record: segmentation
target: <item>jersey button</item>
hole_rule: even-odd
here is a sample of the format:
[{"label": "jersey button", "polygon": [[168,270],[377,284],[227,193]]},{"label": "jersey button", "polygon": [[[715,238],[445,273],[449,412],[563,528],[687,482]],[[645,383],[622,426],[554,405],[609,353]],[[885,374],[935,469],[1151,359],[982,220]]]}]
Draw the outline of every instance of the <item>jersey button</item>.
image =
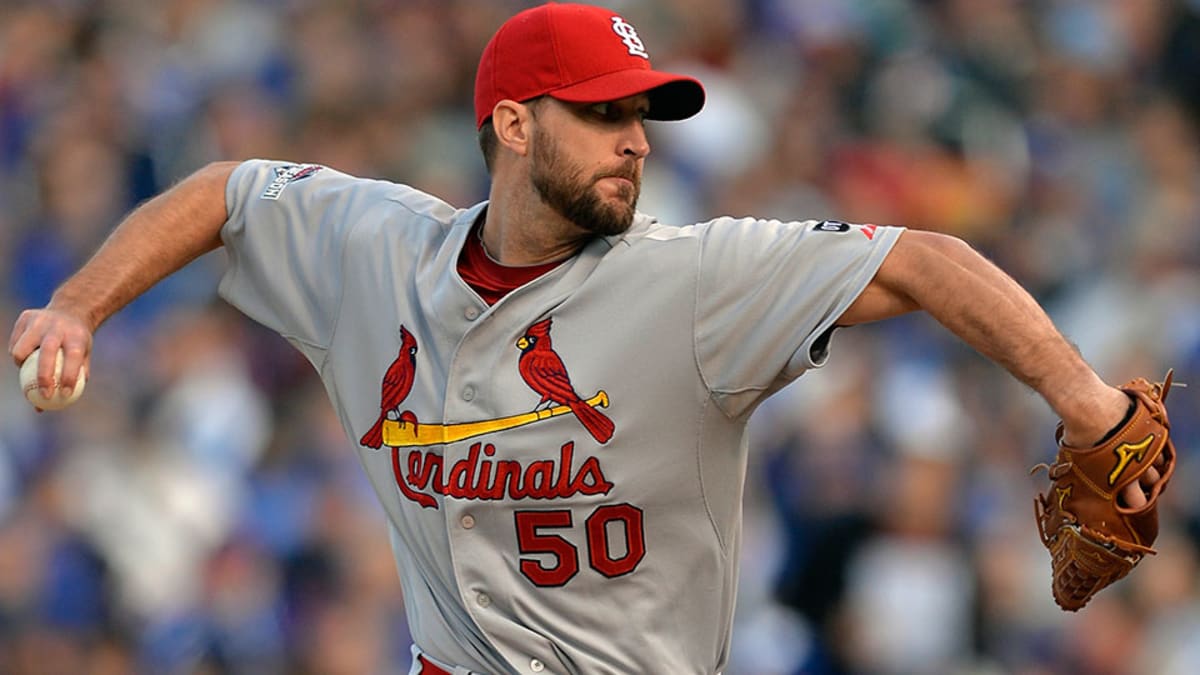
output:
[{"label": "jersey button", "polygon": [[542,672],[545,667],[543,663],[539,660],[535,658],[531,660],[530,665],[530,669],[534,672]]},{"label": "jersey button", "polygon": [[464,529],[472,529],[475,525],[475,520],[472,515],[468,514],[462,517],[460,521],[461,524]]},{"label": "jersey button", "polygon": [[479,310],[475,307],[467,307],[464,313],[466,319],[470,321],[474,321],[480,314]]},{"label": "jersey button", "polygon": [[485,608],[489,607],[491,604],[491,600],[490,596],[482,592],[478,594],[476,599],[479,606]]},{"label": "jersey button", "polygon": [[463,389],[462,394],[463,400],[467,401],[471,401],[475,396],[475,391],[473,387],[468,386]]}]

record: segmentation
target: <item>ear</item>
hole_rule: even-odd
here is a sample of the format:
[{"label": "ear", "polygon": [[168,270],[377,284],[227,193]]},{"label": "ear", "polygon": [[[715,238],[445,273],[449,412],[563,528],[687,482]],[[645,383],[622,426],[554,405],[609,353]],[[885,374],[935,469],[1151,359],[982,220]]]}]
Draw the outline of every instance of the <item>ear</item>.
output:
[{"label": "ear", "polygon": [[493,110],[491,123],[500,145],[521,156],[527,156],[531,147],[533,116],[528,105],[505,99],[497,103]]}]

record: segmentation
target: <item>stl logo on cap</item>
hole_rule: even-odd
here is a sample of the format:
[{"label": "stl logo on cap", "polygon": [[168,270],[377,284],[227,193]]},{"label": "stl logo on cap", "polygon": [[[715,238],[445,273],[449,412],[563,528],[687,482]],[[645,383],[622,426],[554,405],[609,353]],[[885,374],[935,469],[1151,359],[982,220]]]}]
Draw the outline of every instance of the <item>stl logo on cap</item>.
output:
[{"label": "stl logo on cap", "polygon": [[612,29],[618,36],[622,38],[623,43],[628,47],[629,54],[649,59],[643,42],[638,35],[634,26],[626,21],[620,16],[613,16],[611,20],[613,24]]},{"label": "stl logo on cap", "polygon": [[705,98],[703,86],[693,77],[653,69],[645,44],[633,25],[611,10],[591,5],[550,2],[520,12],[509,19],[496,31],[482,53],[476,75],[475,99],[476,129],[480,128],[491,116],[497,104],[506,99],[522,103],[547,94],[560,101],[575,103],[592,103],[613,101],[644,93],[650,98],[647,120],[681,120],[698,113],[703,106]]}]

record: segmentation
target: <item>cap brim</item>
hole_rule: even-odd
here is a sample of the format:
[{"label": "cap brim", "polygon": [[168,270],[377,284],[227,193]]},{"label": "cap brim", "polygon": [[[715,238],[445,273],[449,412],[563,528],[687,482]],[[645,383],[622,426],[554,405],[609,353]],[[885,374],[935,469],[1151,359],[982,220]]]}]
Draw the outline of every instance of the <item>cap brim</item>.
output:
[{"label": "cap brim", "polygon": [[658,71],[637,69],[612,72],[566,87],[548,92],[553,98],[574,103],[591,103],[617,100],[644,93],[650,97],[650,109],[646,118],[656,120],[681,120],[691,117],[701,110],[705,102],[705,92],[700,82],[692,77]]}]

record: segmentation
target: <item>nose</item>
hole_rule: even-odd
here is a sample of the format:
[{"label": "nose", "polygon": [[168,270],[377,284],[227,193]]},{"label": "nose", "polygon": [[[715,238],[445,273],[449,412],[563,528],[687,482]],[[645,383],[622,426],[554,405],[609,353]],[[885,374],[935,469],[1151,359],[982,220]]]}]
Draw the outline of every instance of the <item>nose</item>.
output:
[{"label": "nose", "polygon": [[622,155],[637,160],[646,157],[650,152],[650,147],[643,122],[639,118],[627,125],[621,139],[620,151]]}]

